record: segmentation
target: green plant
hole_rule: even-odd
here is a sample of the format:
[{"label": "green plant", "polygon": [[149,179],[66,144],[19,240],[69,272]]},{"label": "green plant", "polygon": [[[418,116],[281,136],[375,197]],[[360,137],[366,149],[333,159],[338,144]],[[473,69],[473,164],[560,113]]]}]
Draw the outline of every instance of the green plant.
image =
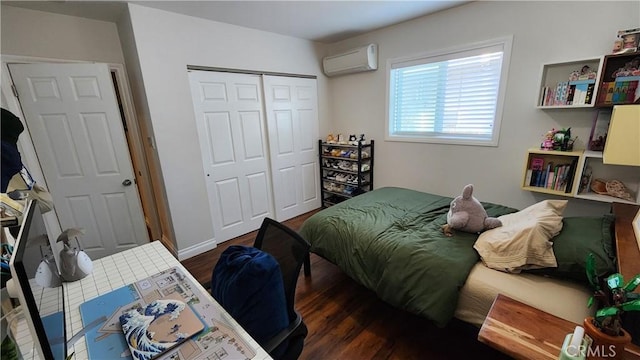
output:
[{"label": "green plant", "polygon": [[[595,269],[595,256],[591,253],[587,256],[586,265],[586,269],[587,277],[594,291],[588,302],[590,308],[597,299],[599,307],[594,317],[595,326],[605,334],[613,336],[617,336],[621,334],[622,325],[621,316],[623,312],[632,311],[640,311],[640,294],[633,292],[640,283],[640,274],[635,275],[630,281],[625,284],[623,276],[618,273],[613,274],[603,279],[596,274]],[[602,280],[606,286],[601,285]]]}]

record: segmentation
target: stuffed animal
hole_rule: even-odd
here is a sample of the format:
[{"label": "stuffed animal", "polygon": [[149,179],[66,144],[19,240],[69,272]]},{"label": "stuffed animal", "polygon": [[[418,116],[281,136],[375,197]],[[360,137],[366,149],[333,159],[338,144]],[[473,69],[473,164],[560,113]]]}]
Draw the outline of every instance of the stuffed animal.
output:
[{"label": "stuffed animal", "polygon": [[480,202],[473,195],[473,185],[471,184],[465,186],[461,195],[456,197],[451,203],[449,211],[447,215],[447,224],[442,227],[446,236],[453,236],[453,230],[458,230],[473,233],[479,233],[485,230],[496,228],[503,225],[498,218],[489,217],[487,213]]}]

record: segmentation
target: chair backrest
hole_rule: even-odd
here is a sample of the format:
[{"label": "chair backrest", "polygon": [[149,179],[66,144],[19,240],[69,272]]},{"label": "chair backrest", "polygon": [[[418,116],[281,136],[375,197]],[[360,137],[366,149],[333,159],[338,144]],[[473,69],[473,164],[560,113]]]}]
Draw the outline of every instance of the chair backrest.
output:
[{"label": "chair backrest", "polygon": [[283,224],[270,218],[265,218],[262,224],[254,243],[254,247],[266,252],[273,256],[279,263],[285,290],[285,296],[290,320],[293,321],[296,317],[294,305],[296,286],[302,264],[310,249],[310,244],[297,233]]}]

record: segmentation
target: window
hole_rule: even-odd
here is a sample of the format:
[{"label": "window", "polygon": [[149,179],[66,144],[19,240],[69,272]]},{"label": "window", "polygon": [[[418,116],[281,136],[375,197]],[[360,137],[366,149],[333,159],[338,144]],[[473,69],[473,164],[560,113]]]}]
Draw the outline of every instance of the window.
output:
[{"label": "window", "polygon": [[511,45],[511,37],[508,37],[436,53],[424,54],[408,58],[390,60],[387,65],[388,77],[388,107],[387,140],[442,143],[472,145],[497,146]]}]

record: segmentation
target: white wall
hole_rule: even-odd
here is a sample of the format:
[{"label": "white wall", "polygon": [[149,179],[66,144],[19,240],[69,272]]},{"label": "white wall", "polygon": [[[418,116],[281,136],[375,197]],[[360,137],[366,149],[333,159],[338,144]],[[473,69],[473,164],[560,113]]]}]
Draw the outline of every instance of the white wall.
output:
[{"label": "white wall", "polygon": [[[129,8],[131,25],[148,105],[148,114],[154,135],[161,166],[179,253],[181,258],[194,255],[213,246],[214,233],[207,198],[207,192],[186,65],[191,65],[313,75],[321,75],[319,47],[313,42],[167,12],[130,3]],[[326,84],[324,76],[319,76],[318,83],[320,124],[327,123]],[[327,132],[327,128],[321,125],[321,132]]]},{"label": "white wall", "polygon": [[1,10],[1,51],[2,55],[16,55],[71,60],[79,60],[109,63],[124,63],[123,55],[117,30],[115,23],[50,13],[2,5]]},{"label": "white wall", "polygon": [[[483,201],[490,201],[521,208],[549,197],[520,190],[521,179],[526,149],[538,146],[545,132],[553,128],[571,128],[573,136],[578,135],[577,147],[584,148],[593,118],[593,110],[566,110],[544,111],[535,108],[542,64],[557,61],[579,60],[610,53],[617,30],[639,27],[640,23],[640,2],[524,2],[484,1],[475,2],[363,35],[330,45],[328,51],[334,53],[371,42],[379,44],[379,67],[377,71],[335,78],[329,82],[332,126],[330,131],[346,133],[363,133],[376,140],[375,157],[375,187],[390,186],[401,186],[448,196],[457,196],[465,184],[475,184],[475,196]],[[505,35],[514,35],[506,97],[498,147],[461,146],[384,141],[385,111],[386,64],[388,59],[453,47],[464,44],[500,37]],[[609,212],[609,204],[573,199],[564,215],[597,214]]]}]

